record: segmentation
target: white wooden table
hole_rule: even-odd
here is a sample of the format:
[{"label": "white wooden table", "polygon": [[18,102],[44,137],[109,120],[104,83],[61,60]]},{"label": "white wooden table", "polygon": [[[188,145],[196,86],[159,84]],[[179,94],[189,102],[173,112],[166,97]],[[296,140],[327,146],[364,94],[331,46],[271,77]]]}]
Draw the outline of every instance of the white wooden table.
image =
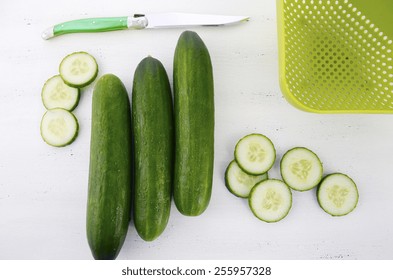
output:
[{"label": "white wooden table", "polygon": [[[193,218],[182,216],[173,204],[170,220],[166,230],[156,241],[148,243],[139,238],[132,223],[118,259],[393,259],[393,115],[319,115],[302,112],[289,105],[282,96],[278,82],[277,44],[275,5],[273,0],[240,0],[210,1],[153,0],[149,1],[124,0],[111,2],[100,0],[92,1],[3,0],[0,5],[0,210],[0,259],[92,259],[85,235],[85,221],[89,156],[92,85],[85,89],[75,113],[80,123],[80,134],[73,144],[64,148],[54,148],[46,145],[40,137],[39,126],[44,110],[40,96],[41,88],[46,79],[57,73],[58,64],[66,54],[80,50],[88,51],[97,58],[101,74],[112,73],[122,78],[130,94],[135,66],[148,54],[160,59],[171,77],[174,48],[182,29],[162,30],[122,31],[107,33],[66,35],[49,41],[42,40],[40,36],[45,27],[75,18],[125,15],[137,12],[165,12],[170,11],[252,16],[250,22],[233,26],[209,28],[203,27],[193,28],[204,40],[210,51],[214,68],[216,121],[214,186],[210,205],[202,216]],[[358,184],[360,199],[357,209],[347,217],[333,218],[319,208],[314,191],[293,194],[293,206],[288,216],[277,224],[267,224],[256,219],[249,210],[247,201],[235,197],[228,192],[224,184],[224,170],[233,156],[234,145],[241,136],[253,132],[264,133],[276,144],[279,159],[286,150],[295,146],[305,146],[315,151],[323,161],[326,173],[338,171],[349,174]],[[270,177],[279,178],[279,169],[276,163]]]}]

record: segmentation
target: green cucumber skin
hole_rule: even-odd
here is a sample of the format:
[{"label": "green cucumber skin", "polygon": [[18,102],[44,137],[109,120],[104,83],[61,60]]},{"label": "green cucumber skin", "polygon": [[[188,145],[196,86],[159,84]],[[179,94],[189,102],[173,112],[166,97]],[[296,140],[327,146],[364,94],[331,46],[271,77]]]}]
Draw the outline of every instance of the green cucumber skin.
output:
[{"label": "green cucumber skin", "polygon": [[123,244],[127,233],[130,217],[132,160],[131,155],[131,116],[129,98],[126,90],[120,79],[111,74],[106,74],[99,79],[94,89],[92,104],[92,119],[89,176],[89,182],[87,212],[87,237],[90,248],[95,259],[115,259]]},{"label": "green cucumber skin", "polygon": [[228,178],[229,174],[229,171],[231,166],[235,161],[236,160],[232,160],[227,167],[225,171],[224,182],[225,180],[225,185],[229,192],[236,196],[236,197],[243,198],[248,198],[246,197],[240,196],[233,191],[230,186]]},{"label": "green cucumber skin", "polygon": [[209,53],[203,41],[195,32],[186,31],[181,34],[176,47],[174,61],[174,101],[175,123],[175,162],[174,199],[177,209],[183,214],[189,216],[197,216],[203,213],[209,204],[212,190],[212,183],[214,160],[214,90],[212,65]]},{"label": "green cucumber skin", "polygon": [[135,169],[134,182],[134,223],[139,236],[146,241],[151,241],[157,238],[165,229],[169,220],[173,182],[174,148],[174,125],[172,95],[168,76],[161,62],[155,58],[147,57],[141,61],[135,71],[132,96],[132,122],[134,141],[134,165]]}]

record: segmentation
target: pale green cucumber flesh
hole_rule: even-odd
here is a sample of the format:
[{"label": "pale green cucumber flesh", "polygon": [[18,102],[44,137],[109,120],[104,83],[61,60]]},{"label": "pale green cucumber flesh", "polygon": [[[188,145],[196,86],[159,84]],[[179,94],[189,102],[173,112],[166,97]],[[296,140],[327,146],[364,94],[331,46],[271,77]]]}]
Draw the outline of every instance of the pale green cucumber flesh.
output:
[{"label": "pale green cucumber flesh", "polygon": [[290,187],[295,190],[300,191],[306,191],[311,189],[317,186],[320,182],[322,178],[323,174],[323,168],[322,163],[319,158],[315,153],[308,149],[303,147],[296,147],[286,152],[282,158],[280,164],[280,169],[282,177],[285,183]]},{"label": "pale green cucumber flesh", "polygon": [[249,198],[249,205],[254,215],[259,219],[266,222],[270,223],[277,222],[281,220],[287,216],[291,208],[292,204],[292,194],[289,187],[282,181],[274,179],[269,179],[256,184],[251,191]]},{"label": "pale green cucumber flesh", "polygon": [[266,173],[259,175],[254,176],[246,173],[239,167],[234,159],[228,166],[225,173],[225,182],[226,186],[230,192],[236,196],[243,198],[247,198],[249,195],[251,190],[256,184],[260,182],[268,179],[268,174]]},{"label": "pale green cucumber flesh", "polygon": [[135,173],[134,200],[133,206],[134,212],[134,223],[139,236],[146,241],[152,241],[162,234],[167,225],[170,212],[173,181],[174,147],[174,127],[172,101],[170,85],[166,71],[160,61],[151,57],[147,57],[141,61],[136,70],[134,76],[132,99],[132,122],[134,141]]},{"label": "pale green cucumber flesh", "polygon": [[80,95],[80,90],[77,88],[71,87],[64,83],[64,82],[60,75],[56,75],[47,80],[44,85],[41,94],[43,104],[47,110],[48,109],[61,108],[70,111],[74,110],[78,104]]},{"label": "pale green cucumber flesh", "polygon": [[327,213],[333,216],[343,216],[348,214],[353,211],[356,207],[358,202],[359,196],[358,190],[356,185],[354,181],[348,176],[344,174],[340,173],[334,173],[324,177],[324,178],[318,187],[317,194],[318,203],[323,210]]},{"label": "pale green cucumber flesh", "polygon": [[78,134],[79,127],[78,122],[75,116],[70,112],[64,109],[59,108],[55,108],[47,111],[44,115],[41,121],[40,129],[41,135],[44,141],[48,144],[55,147],[63,147],[72,143],[76,138]]},{"label": "pale green cucumber flesh", "polygon": [[247,173],[253,175],[259,175],[265,173],[270,170],[274,163],[276,157],[276,153],[275,148],[273,144],[269,138],[264,135],[260,134],[249,134],[244,137],[238,141],[236,145],[234,155],[236,161],[242,170]]},{"label": "pale green cucumber flesh", "polygon": [[92,107],[92,120],[90,154],[89,179],[86,226],[88,243],[95,259],[115,259],[120,251],[127,233],[130,217],[132,160],[131,155],[131,116],[129,98],[126,90],[121,80],[114,75],[108,74],[101,77],[96,83],[93,94]]},{"label": "pale green cucumber flesh", "polygon": [[80,88],[84,87],[88,85],[94,81],[98,74],[98,64],[93,56],[86,52],[75,52],[68,55],[60,62],[59,71],[60,75],[66,84],[72,87]]},{"label": "pale green cucumber flesh", "polygon": [[214,90],[212,65],[208,49],[202,40],[195,32],[185,31],[180,37],[176,47],[174,59],[174,104],[175,126],[175,150],[174,199],[177,209],[183,214],[189,216],[196,216],[202,214],[208,206],[211,196],[212,188],[214,157]]}]

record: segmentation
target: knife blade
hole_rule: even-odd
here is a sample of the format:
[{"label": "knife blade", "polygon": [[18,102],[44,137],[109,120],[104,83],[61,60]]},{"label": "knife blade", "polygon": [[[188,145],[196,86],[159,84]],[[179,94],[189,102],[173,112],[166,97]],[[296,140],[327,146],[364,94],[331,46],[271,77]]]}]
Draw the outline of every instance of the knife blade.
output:
[{"label": "knife blade", "polygon": [[78,19],[57,24],[45,30],[42,34],[42,38],[46,40],[63,34],[78,33],[103,32],[118,30],[131,29],[169,28],[175,28],[193,26],[215,26],[239,23],[240,22],[248,21],[250,17],[244,16],[211,15],[205,14],[175,13],[154,13],[150,14],[135,14],[131,16],[94,18]]}]

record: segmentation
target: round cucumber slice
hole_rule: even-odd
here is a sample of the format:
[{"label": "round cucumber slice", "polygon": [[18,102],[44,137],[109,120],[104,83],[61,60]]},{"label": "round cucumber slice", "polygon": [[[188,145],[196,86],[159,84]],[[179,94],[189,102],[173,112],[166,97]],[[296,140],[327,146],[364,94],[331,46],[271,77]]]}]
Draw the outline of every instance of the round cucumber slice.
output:
[{"label": "round cucumber slice", "polygon": [[79,101],[80,92],[78,88],[71,87],[64,83],[64,82],[60,75],[56,75],[47,80],[44,85],[42,91],[41,95],[43,103],[46,109],[62,108],[71,111],[76,107]]},{"label": "round cucumber slice", "polygon": [[252,189],[249,198],[249,205],[254,215],[259,219],[266,222],[270,223],[279,221],[286,217],[290,210],[292,205],[292,194],[290,188],[282,181],[275,179],[269,179],[256,184]]},{"label": "round cucumber slice", "polygon": [[48,144],[52,146],[58,147],[62,147],[71,144],[75,139],[78,133],[79,126],[76,117],[70,112],[64,109],[59,108],[55,108],[47,111],[42,118],[40,130],[41,130],[41,135],[44,141]]},{"label": "round cucumber slice", "polygon": [[90,84],[97,77],[98,73],[98,66],[94,57],[86,52],[76,52],[66,56],[61,62],[59,68],[59,72],[62,78],[66,84],[72,87],[81,88],[86,86]]},{"label": "round cucumber slice", "polygon": [[286,152],[282,158],[280,164],[281,174],[284,181],[288,186],[295,190],[300,191],[306,191],[311,189],[317,186],[320,182],[322,178],[323,174],[323,167],[321,162],[317,155],[309,149],[302,147],[296,147]]},{"label": "round cucumber slice", "polygon": [[269,138],[261,134],[251,134],[246,136],[239,140],[235,148],[235,159],[238,164],[243,171],[249,174],[254,175],[259,175],[265,173],[273,166],[276,156],[276,152],[273,144]]},{"label": "round cucumber slice", "polygon": [[247,198],[249,195],[251,190],[255,184],[264,180],[268,180],[268,174],[266,173],[259,175],[253,176],[255,175],[250,175],[244,172],[238,165],[234,159],[228,166],[226,170],[225,177],[225,182],[227,187],[230,192],[236,196],[243,198]]},{"label": "round cucumber slice", "polygon": [[358,202],[359,196],[358,190],[356,185],[352,179],[348,176],[344,174],[340,173],[332,173],[334,174],[327,175],[322,181],[318,188],[317,192],[317,196],[318,202],[320,206],[324,211],[333,216],[343,216],[348,214],[353,211],[356,207]]}]

